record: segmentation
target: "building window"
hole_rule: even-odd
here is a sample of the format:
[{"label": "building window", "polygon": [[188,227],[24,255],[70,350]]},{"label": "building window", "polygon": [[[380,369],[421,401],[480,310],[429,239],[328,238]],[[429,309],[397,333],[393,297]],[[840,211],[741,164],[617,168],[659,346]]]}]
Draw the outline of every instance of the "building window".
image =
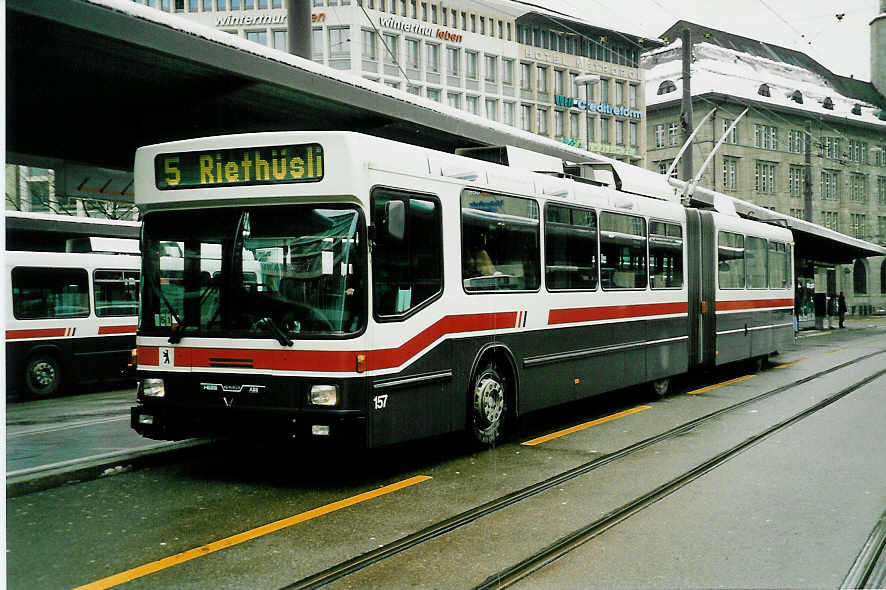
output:
[{"label": "building window", "polygon": [[448,74],[449,76],[458,77],[460,74],[460,49],[452,47],[447,47],[447,58]]},{"label": "building window", "polygon": [[788,135],[788,151],[792,153],[802,154],[805,153],[806,139],[805,131],[799,130],[789,130]]},{"label": "building window", "polygon": [[636,109],[638,105],[638,84],[630,84],[629,87],[628,104],[629,108]]},{"label": "building window", "polygon": [[867,178],[865,174],[851,173],[849,178],[850,184],[850,201],[863,202],[867,201]]},{"label": "building window", "polygon": [[521,128],[525,131],[531,131],[532,129],[531,120],[532,108],[530,105],[522,104],[521,107]]},{"label": "building window", "polygon": [[838,212],[832,211],[822,211],[822,222],[821,224],[825,227],[834,231],[839,231],[839,217]]},{"label": "building window", "polygon": [[268,45],[268,35],[267,30],[256,30],[252,31],[246,31],[245,34],[247,40],[264,45]]},{"label": "building window", "polygon": [[512,59],[502,58],[502,80],[505,85],[513,85],[514,69],[514,60]]},{"label": "building window", "polygon": [[377,61],[377,49],[376,34],[373,30],[361,29],[363,59],[371,61]]},{"label": "building window", "polygon": [[440,54],[439,50],[440,48],[439,44],[431,43],[425,43],[426,55],[426,71],[434,73],[439,73],[440,69]]},{"label": "building window", "polygon": [[399,63],[398,55],[399,57],[399,36],[387,33],[383,33],[382,37],[385,47],[384,63],[391,65],[395,65]]},{"label": "building window", "polygon": [[625,141],[624,134],[624,120],[617,119],[615,122],[616,140],[616,144],[620,145],[624,145]]},{"label": "building window", "polygon": [[804,219],[805,215],[805,210],[803,209],[797,209],[791,208],[789,214],[791,216],[800,219]]},{"label": "building window", "polygon": [[[878,176],[877,181],[878,204],[882,205],[886,205],[886,177]],[[883,237],[886,238],[886,236]]]},{"label": "building window", "polygon": [[837,137],[823,137],[820,144],[822,149],[822,157],[830,159],[841,159],[841,140]]},{"label": "building window", "polygon": [[756,162],[755,167],[755,191],[762,193],[775,193],[775,174],[776,164],[771,162]]},{"label": "building window", "polygon": [[579,121],[579,117],[578,113],[570,112],[569,115],[569,120],[570,138],[578,138],[580,134]]},{"label": "building window", "polygon": [[821,186],[820,191],[823,199],[830,200],[839,200],[839,172],[830,170],[822,170],[821,175]]},{"label": "building window", "polygon": [[668,127],[668,144],[671,146],[677,146],[679,141],[679,128],[677,122],[671,122]]},{"label": "building window", "polygon": [[466,98],[466,111],[475,115],[479,115],[479,96],[469,95]]},{"label": "building window", "polygon": [[[725,138],[724,143],[731,144],[737,144],[738,142],[737,134],[738,130],[738,125],[733,130],[727,134]],[[727,131],[734,121],[733,119],[724,119],[722,125],[722,130],[721,135],[727,132]]]},{"label": "building window", "polygon": [[804,196],[805,186],[805,168],[798,166],[790,166],[789,170],[788,185],[788,190],[791,197],[798,198]]},{"label": "building window", "polygon": [[515,125],[515,103],[511,102],[504,102],[503,105],[502,122],[508,125],[513,126]]},{"label": "building window", "polygon": [[633,147],[638,147],[638,127],[637,123],[633,122],[629,122],[629,145]]},{"label": "building window", "polygon": [[850,232],[853,237],[861,239],[865,239],[866,235],[867,223],[865,214],[854,214],[850,213]]},{"label": "building window", "polygon": [[548,126],[548,108],[538,107],[538,134],[542,135],[546,135],[549,133]]},{"label": "building window", "polygon": [[559,70],[555,69],[553,73],[554,87],[554,93],[558,95],[564,95],[564,83],[565,73],[563,70]]},{"label": "building window", "polygon": [[437,102],[441,102],[441,90],[437,88],[427,88],[426,91],[427,98],[428,98]]},{"label": "building window", "polygon": [[312,28],[312,60],[322,62],[323,58],[323,49],[324,45],[323,38],[323,28]]},{"label": "building window", "polygon": [[868,143],[856,140],[849,140],[848,145],[848,161],[866,164],[868,163]]},{"label": "building window", "polygon": [[615,81],[615,100],[614,105],[624,105],[624,83],[620,81]]},{"label": "building window", "polygon": [[[674,160],[664,160],[657,162],[659,174],[665,175],[672,164]],[[677,172],[675,168],[671,173],[670,178],[677,178]]]},{"label": "building window", "polygon": [[609,103],[609,87],[610,83],[609,79],[604,78],[600,80],[600,85],[601,97],[600,99],[602,103]]},{"label": "building window", "polygon": [[350,57],[350,42],[349,27],[328,27],[329,41],[329,54],[330,58]]},{"label": "building window", "polygon": [[607,117],[601,117],[601,124],[600,141],[605,144],[609,144],[611,142],[610,135],[610,124],[611,118]]},{"label": "building window", "polygon": [[754,147],[773,151],[778,149],[778,136],[777,127],[758,124],[754,124]]},{"label": "building window", "polygon": [[288,51],[288,30],[275,30],[272,32],[273,48],[283,51]]},{"label": "building window", "polygon": [[527,91],[531,89],[531,65],[527,63],[521,63],[521,89]]},{"label": "building window", "polygon": [[447,94],[448,105],[453,108],[457,109],[461,109],[461,93],[453,93],[451,92]]},{"label": "building window", "polygon": [[420,47],[420,41],[413,39],[406,39],[406,47],[407,67],[416,70],[420,69],[421,64]]},{"label": "building window", "polygon": [[547,67],[537,66],[536,68],[537,82],[536,80],[537,88],[538,93],[548,93],[547,76]]},{"label": "building window", "polygon": [[498,100],[490,98],[485,98],[485,108],[486,118],[493,121],[498,121]]},{"label": "building window", "polygon": [[498,66],[497,58],[498,57],[486,54],[484,55],[485,67],[485,81],[491,83],[495,83]]},{"label": "building window", "polygon": [[655,148],[661,148],[665,147],[665,129],[663,124],[658,124],[654,126],[654,144]]},{"label": "building window", "polygon": [[731,158],[723,158],[723,189],[733,191],[737,190],[737,166],[738,162],[737,159]]},{"label": "building window", "polygon": [[479,79],[478,53],[473,51],[465,51],[466,59],[466,75],[468,79],[475,80]]}]

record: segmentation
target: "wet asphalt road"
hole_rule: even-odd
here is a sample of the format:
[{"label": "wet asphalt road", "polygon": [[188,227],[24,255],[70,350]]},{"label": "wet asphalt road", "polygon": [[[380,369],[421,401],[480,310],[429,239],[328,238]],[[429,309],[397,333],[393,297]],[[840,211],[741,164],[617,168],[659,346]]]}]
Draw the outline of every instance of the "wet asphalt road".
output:
[{"label": "wet asphalt road", "polygon": [[[886,324],[875,322],[804,338],[776,361],[789,365],[698,395],[684,395],[695,383],[663,401],[651,402],[641,392],[629,391],[525,419],[513,441],[493,450],[473,452],[452,436],[350,458],[329,451],[213,444],[144,468],[124,460],[107,476],[10,498],[7,505],[7,581],[9,588],[70,588],[129,571],[128,588],[278,588],[470,508],[767,389],[886,348]],[[886,381],[881,377],[832,405],[765,440],[517,584],[518,588],[837,587],[886,506],[886,431]],[[332,584],[331,588],[471,588],[510,565],[712,455],[797,412],[860,377],[886,368],[883,354],[756,403],[433,540]],[[40,472],[39,464],[76,464],[77,459],[154,445],[128,430],[128,411],[133,392],[121,390],[7,406],[7,470]],[[530,448],[519,443],[530,438],[632,408],[647,407],[634,413]],[[343,506],[335,504],[400,482],[404,487]],[[167,566],[147,574],[142,566],[163,558]],[[283,523],[271,531],[255,530],[270,523]],[[723,373],[709,383],[737,376]]]}]

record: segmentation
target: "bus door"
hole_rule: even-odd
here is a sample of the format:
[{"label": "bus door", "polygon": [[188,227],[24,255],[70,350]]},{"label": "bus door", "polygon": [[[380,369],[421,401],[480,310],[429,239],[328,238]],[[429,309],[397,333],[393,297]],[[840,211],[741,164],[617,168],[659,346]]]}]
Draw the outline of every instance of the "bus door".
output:
[{"label": "bus door", "polygon": [[715,264],[716,256],[715,245],[716,235],[712,215],[708,212],[695,209],[686,209],[687,221],[687,230],[689,306],[689,334],[690,338],[689,367],[713,368],[716,359],[715,340],[716,321],[715,312]]}]

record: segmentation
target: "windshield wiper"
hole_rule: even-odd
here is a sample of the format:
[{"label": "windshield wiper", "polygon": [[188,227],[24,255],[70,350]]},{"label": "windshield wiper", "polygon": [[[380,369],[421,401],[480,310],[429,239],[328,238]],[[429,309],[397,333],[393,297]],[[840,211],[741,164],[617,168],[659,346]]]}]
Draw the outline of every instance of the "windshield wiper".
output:
[{"label": "windshield wiper", "polygon": [[270,317],[266,317],[259,320],[257,324],[261,325],[269,329],[281,345],[291,347],[294,343],[276,323]]},{"label": "windshield wiper", "polygon": [[152,280],[148,277],[148,281],[153,291],[165,305],[172,315],[176,323],[176,327],[172,328],[170,337],[168,342],[175,344],[181,341],[182,336],[181,334],[184,328],[184,324],[182,320],[177,314],[175,309],[164,294],[159,286]]},{"label": "windshield wiper", "polygon": [[176,344],[180,342],[183,336],[184,331],[187,326],[185,322],[179,320],[176,326],[172,328],[170,336],[168,340],[169,343]]}]

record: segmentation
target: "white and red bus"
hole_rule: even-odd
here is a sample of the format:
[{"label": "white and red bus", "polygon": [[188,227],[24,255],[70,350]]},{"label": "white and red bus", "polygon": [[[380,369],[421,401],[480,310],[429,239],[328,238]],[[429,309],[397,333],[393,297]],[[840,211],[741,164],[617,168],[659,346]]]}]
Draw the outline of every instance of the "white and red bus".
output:
[{"label": "white and red bus", "polygon": [[[138,293],[140,260],[137,239],[73,238],[69,243],[77,252],[7,251],[5,255],[6,269],[6,389],[31,397],[42,397],[65,393],[71,386],[134,377],[132,358],[137,324]],[[102,253],[95,253],[94,245],[102,247]]]},{"label": "white and red bus", "polygon": [[[792,338],[792,234],[786,229],[739,218],[734,214],[685,208],[661,179],[662,194],[641,195],[562,173],[546,174],[348,132],[286,132],[211,137],[143,147],[137,151],[135,169],[136,202],[143,216],[141,317],[138,337],[138,405],[132,409],[132,427],[150,438],[171,439],[202,435],[276,434],[305,439],[345,438],[373,447],[464,429],[480,442],[494,443],[521,414],[636,384],[650,383],[663,395],[671,377],[697,368],[768,355]],[[170,249],[181,253],[179,265],[169,263]]]}]

